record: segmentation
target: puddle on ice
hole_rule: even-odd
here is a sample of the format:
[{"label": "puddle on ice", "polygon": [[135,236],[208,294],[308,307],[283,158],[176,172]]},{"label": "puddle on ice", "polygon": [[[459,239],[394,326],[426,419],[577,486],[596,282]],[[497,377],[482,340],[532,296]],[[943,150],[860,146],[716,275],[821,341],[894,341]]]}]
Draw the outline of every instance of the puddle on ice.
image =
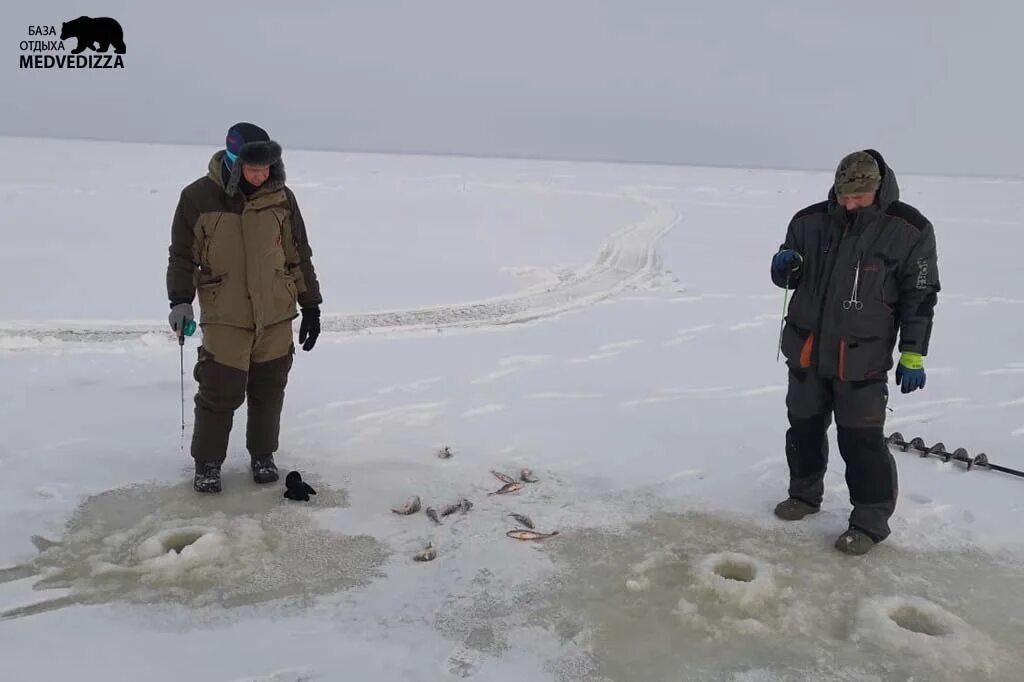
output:
[{"label": "puddle on ice", "polygon": [[[122,602],[151,604],[169,602],[193,606],[231,607],[255,604],[283,597],[293,597],[289,605],[301,604],[301,598],[336,592],[365,584],[378,576],[388,554],[383,544],[368,536],[343,536],[320,528],[311,520],[316,509],[347,506],[345,494],[320,483],[314,504],[298,504],[282,498],[280,486],[256,487],[240,476],[225,478],[225,492],[216,496],[197,496],[188,481],[171,487],[137,486],[105,492],[87,499],[73,514],[62,537],[56,543],[35,538],[40,553],[30,565],[21,567],[9,579],[39,576],[33,588],[40,591],[40,602],[1,614],[5,618],[30,615],[73,604]],[[69,589],[65,596],[46,600],[46,589]]]},{"label": "puddle on ice", "polygon": [[[1024,658],[1024,582],[1020,566],[1002,566],[985,556],[953,553],[915,555],[888,543],[865,557],[848,557],[832,549],[831,539],[805,527],[759,528],[721,516],[694,513],[681,515],[658,514],[622,533],[593,530],[564,530],[559,539],[542,547],[553,563],[551,577],[503,590],[483,589],[450,605],[444,621],[462,623],[464,636],[484,628],[499,634],[505,647],[519,632],[542,631],[550,644],[535,641],[534,647],[556,652],[549,669],[562,680],[731,680],[749,682],[789,680],[924,680],[957,682],[1016,680]],[[500,656],[492,641],[481,649]],[[472,637],[464,637],[465,646],[473,648]]]}]

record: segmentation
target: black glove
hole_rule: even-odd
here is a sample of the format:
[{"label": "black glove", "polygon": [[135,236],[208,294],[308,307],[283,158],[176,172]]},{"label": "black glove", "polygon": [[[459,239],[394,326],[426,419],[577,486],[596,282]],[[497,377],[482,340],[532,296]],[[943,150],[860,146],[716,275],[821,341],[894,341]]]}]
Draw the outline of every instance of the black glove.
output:
[{"label": "black glove", "polygon": [[320,311],[318,306],[303,307],[301,311],[302,315],[298,339],[304,351],[309,351],[313,348],[320,333]]},{"label": "black glove", "polygon": [[291,471],[286,477],[285,484],[286,490],[283,497],[297,501],[309,501],[309,496],[317,494],[315,490],[307,483],[302,480],[301,475],[298,471]]}]

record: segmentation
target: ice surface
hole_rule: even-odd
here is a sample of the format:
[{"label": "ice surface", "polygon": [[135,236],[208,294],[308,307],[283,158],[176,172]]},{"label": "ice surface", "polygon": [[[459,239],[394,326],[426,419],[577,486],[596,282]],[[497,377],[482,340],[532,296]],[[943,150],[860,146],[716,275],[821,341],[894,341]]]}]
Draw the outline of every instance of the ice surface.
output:
[{"label": "ice surface", "polygon": [[[1012,679],[1022,641],[1020,628],[1005,619],[1024,608],[1019,565],[996,566],[972,554],[953,553],[922,555],[892,550],[876,561],[853,561],[829,549],[827,540],[814,531],[784,529],[755,531],[743,518],[690,511],[682,514],[659,513],[621,533],[580,530],[544,546],[561,570],[536,587],[529,621],[553,628],[586,629],[593,633],[592,661],[606,679],[665,679],[674,673],[685,679],[729,679],[718,675],[735,674],[737,679],[888,679],[971,680]],[[773,671],[768,677],[743,677],[741,673],[760,668]]]},{"label": "ice surface", "polygon": [[[169,487],[143,485],[110,491],[88,498],[74,513],[63,536],[44,547],[30,566],[39,577],[33,586],[45,596],[47,589],[70,589],[54,609],[71,603],[90,604],[120,601],[144,604],[178,601],[196,607],[209,606],[232,607],[287,597],[296,605],[310,596],[354,588],[378,577],[389,552],[372,537],[336,535],[317,527],[313,511],[345,506],[346,495],[318,482],[315,504],[301,506],[282,498],[279,489],[245,490],[234,475],[227,479],[228,491],[214,499],[195,496],[187,482]],[[4,612],[0,617],[10,618],[39,612],[46,604]]]},{"label": "ice surface", "polygon": [[[248,476],[244,409],[235,418],[222,496],[200,499],[190,489],[191,410],[181,432],[179,348],[167,330],[164,279],[169,222],[179,187],[204,169],[209,150],[60,142],[57,167],[51,143],[1,140],[0,152],[16,161],[0,168],[0,223],[17,226],[0,252],[0,268],[17,286],[0,288],[0,614],[0,656],[8,669],[39,679],[269,681],[308,679],[452,680],[899,680],[1016,681],[1024,660],[1021,480],[896,452],[901,494],[890,539],[864,558],[839,555],[831,544],[846,523],[850,504],[833,432],[823,511],[799,524],[782,524],[770,512],[786,491],[784,366],[774,362],[782,294],[767,281],[767,262],[794,211],[823,197],[829,174],[288,152],[290,173],[305,214],[324,291],[325,332],[312,353],[298,352],[285,399],[279,466],[300,469],[322,494],[306,505],[281,499],[282,486],[255,487]],[[900,176],[904,195],[936,223],[943,283],[924,393],[890,395],[890,427],[1019,468],[1023,386],[1014,343],[1024,332],[1024,300],[1017,295],[1020,182]],[[400,517],[389,509],[414,494],[435,507],[468,496],[475,508],[434,525],[422,513]],[[556,537],[538,544],[509,540],[510,512],[526,514]],[[542,479],[513,496],[497,495],[492,469],[515,473],[525,466]],[[185,345],[185,399],[192,400],[196,336]],[[215,656],[180,655],[173,669],[152,665],[166,651],[216,651]],[[439,550],[432,563],[410,559],[428,541]]]}]

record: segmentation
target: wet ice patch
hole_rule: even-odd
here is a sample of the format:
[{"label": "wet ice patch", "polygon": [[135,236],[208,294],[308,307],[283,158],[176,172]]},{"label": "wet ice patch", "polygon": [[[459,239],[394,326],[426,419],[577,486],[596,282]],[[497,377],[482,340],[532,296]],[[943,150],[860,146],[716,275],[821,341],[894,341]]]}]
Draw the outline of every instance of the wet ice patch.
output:
[{"label": "wet ice patch", "polygon": [[[947,551],[922,555],[887,541],[864,560],[850,560],[810,525],[802,528],[765,526],[708,513],[659,514],[621,530],[564,529],[560,542],[537,547],[551,558],[555,571],[549,579],[517,588],[516,593],[533,595],[526,619],[569,645],[561,633],[593,632],[584,648],[598,679],[676,679],[683,669],[687,679],[781,679],[924,679],[949,682],[1014,679],[1011,673],[1024,664],[1020,625],[1008,627],[1006,614],[1024,610],[1024,594],[1019,589],[1019,567],[1003,566],[991,557]],[[964,575],[987,589],[960,594]]]},{"label": "wet ice patch", "polygon": [[[189,482],[169,487],[137,486],[110,491],[88,498],[72,515],[63,537],[56,543],[36,544],[40,551],[35,560],[21,570],[39,578],[33,587],[42,593],[40,602],[0,616],[8,618],[37,613],[74,604],[121,602],[141,604],[176,603],[197,607],[217,605],[228,608],[288,597],[290,605],[303,604],[305,599],[363,585],[377,577],[388,553],[380,542],[369,536],[346,536],[324,530],[314,522],[316,509],[347,507],[346,494],[318,481],[318,495],[314,504],[300,506],[283,498],[278,487],[257,488],[242,477],[225,476],[225,493],[210,497],[195,495]],[[66,590],[59,599],[46,600],[47,590]]]}]

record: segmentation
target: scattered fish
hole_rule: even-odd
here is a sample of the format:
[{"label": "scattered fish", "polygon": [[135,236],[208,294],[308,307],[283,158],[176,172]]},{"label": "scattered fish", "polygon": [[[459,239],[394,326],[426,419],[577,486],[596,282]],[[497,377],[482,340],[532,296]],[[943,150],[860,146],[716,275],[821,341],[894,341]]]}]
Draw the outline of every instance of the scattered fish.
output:
[{"label": "scattered fish", "polygon": [[496,491],[492,493],[488,493],[489,495],[496,494],[507,494],[517,492],[523,488],[522,484],[517,482],[511,482],[504,485]]},{"label": "scattered fish", "polygon": [[559,534],[559,531],[554,531],[547,533],[538,532],[533,530],[519,529],[515,529],[507,532],[506,535],[512,538],[525,541],[543,539],[549,538]]},{"label": "scattered fish", "polygon": [[445,517],[458,511],[462,509],[461,501],[460,503],[449,504],[444,506],[440,511],[440,516]]},{"label": "scattered fish", "polygon": [[495,470],[491,470],[492,474],[501,481],[506,484],[515,482],[515,479],[508,475],[501,472]]},{"label": "scattered fish", "polygon": [[531,469],[525,468],[520,471],[520,479],[525,482],[531,483],[535,483],[539,481],[539,480],[533,473]]},{"label": "scattered fish", "polygon": [[392,511],[397,514],[404,515],[410,515],[415,513],[421,509],[421,501],[419,496],[414,496],[410,498],[402,505],[398,508],[392,508]]},{"label": "scattered fish", "polygon": [[472,509],[473,505],[467,498],[463,497],[454,503],[446,505],[441,509],[440,514],[442,518],[458,511],[465,513]]},{"label": "scattered fish", "polygon": [[449,446],[445,446],[438,451],[437,456],[442,459],[450,459],[453,455]]},{"label": "scattered fish", "polygon": [[436,550],[433,548],[432,543],[428,543],[426,547],[413,556],[414,561],[424,562],[431,561],[436,558]]},{"label": "scattered fish", "polygon": [[436,523],[440,525],[441,521],[437,511],[431,507],[426,507],[425,512],[426,516]]},{"label": "scattered fish", "polygon": [[534,530],[535,526],[532,520],[527,516],[515,513],[510,513],[509,515],[522,525]]}]

